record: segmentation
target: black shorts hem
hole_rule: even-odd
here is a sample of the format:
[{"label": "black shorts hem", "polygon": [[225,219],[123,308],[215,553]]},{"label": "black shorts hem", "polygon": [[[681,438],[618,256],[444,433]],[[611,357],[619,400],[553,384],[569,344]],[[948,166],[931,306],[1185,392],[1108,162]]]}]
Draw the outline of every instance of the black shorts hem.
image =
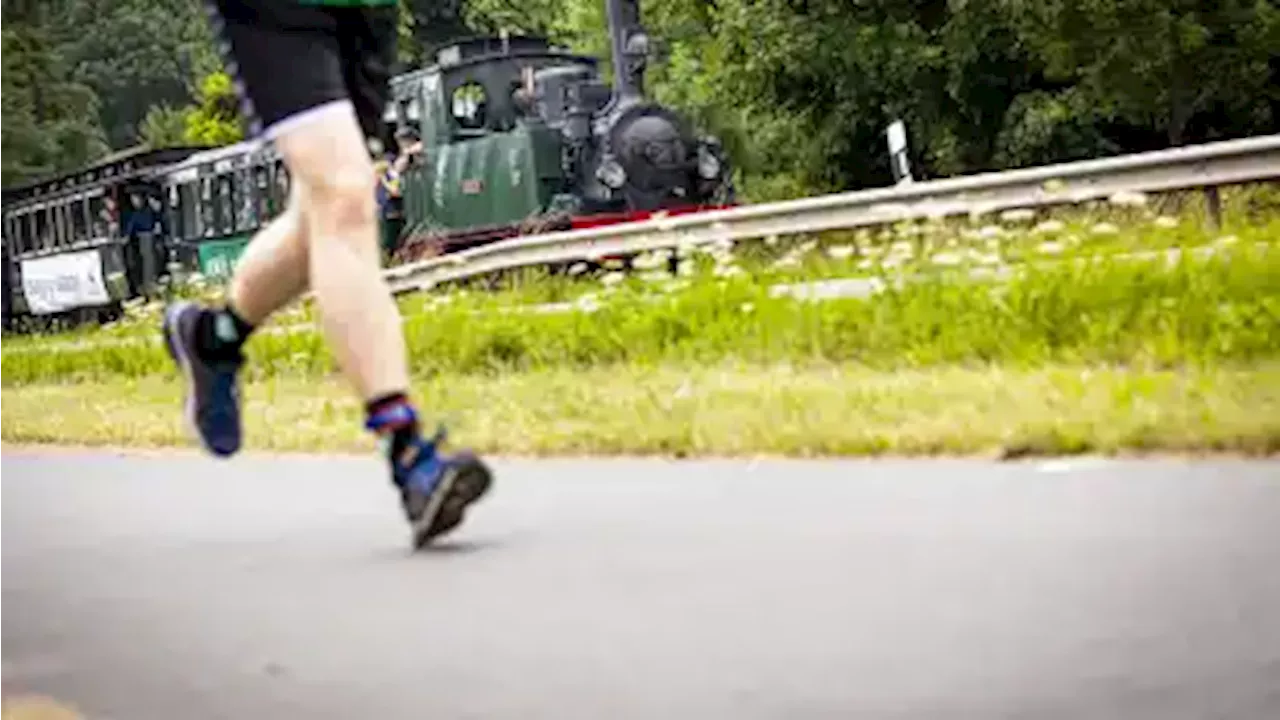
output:
[{"label": "black shorts hem", "polygon": [[292,0],[205,0],[205,7],[228,73],[232,78],[239,100],[239,109],[250,138],[269,139],[277,127],[302,114],[337,101],[350,100],[365,136],[385,139],[388,130],[382,116],[390,95],[390,73],[396,46],[396,7],[331,7],[303,5]]}]

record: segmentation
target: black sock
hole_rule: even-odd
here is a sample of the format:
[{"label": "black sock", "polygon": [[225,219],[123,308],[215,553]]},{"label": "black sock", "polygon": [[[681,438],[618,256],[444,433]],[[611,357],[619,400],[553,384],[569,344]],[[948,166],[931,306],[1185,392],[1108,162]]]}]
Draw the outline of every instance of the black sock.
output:
[{"label": "black sock", "polygon": [[223,308],[203,310],[197,322],[198,346],[201,356],[210,361],[238,361],[243,359],[242,348],[245,342],[253,331],[254,327],[237,314],[229,304]]},{"label": "black sock", "polygon": [[405,450],[419,434],[419,423],[415,411],[404,392],[398,392],[376,398],[366,404],[366,428],[384,437],[389,437],[390,443],[387,449],[389,457],[395,458],[401,457]]}]

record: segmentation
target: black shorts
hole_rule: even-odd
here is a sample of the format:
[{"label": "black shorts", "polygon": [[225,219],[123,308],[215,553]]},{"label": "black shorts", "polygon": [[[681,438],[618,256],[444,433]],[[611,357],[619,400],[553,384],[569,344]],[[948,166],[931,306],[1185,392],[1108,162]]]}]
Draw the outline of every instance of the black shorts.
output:
[{"label": "black shorts", "polygon": [[293,0],[205,0],[205,5],[229,74],[235,83],[249,136],[271,139],[281,123],[314,108],[344,99],[351,100],[366,138],[380,138],[387,147],[391,146],[383,116],[390,94],[389,83],[397,42],[397,6],[331,7],[301,4]]}]

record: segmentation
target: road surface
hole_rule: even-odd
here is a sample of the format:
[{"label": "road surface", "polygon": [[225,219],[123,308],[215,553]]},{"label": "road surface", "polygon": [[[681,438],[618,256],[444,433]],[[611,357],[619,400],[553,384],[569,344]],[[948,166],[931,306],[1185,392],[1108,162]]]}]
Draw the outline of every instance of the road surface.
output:
[{"label": "road surface", "polygon": [[514,461],[497,463],[500,484],[456,538],[435,551],[412,555],[380,466],[371,458],[244,457],[222,463],[196,456],[6,451],[3,460],[3,627],[5,695],[42,694],[78,708],[88,717],[126,720],[491,718],[548,719],[762,718],[1268,720],[1280,717],[1280,462],[1087,460],[996,464],[977,461],[788,462]]}]

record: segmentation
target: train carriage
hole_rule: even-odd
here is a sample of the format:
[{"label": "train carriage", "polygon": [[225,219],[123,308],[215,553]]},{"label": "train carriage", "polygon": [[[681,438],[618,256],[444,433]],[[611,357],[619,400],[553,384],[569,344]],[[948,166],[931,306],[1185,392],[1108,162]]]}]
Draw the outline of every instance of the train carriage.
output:
[{"label": "train carriage", "polygon": [[6,297],[3,322],[7,331],[19,319],[41,325],[57,320],[100,319],[117,315],[124,300],[150,292],[165,274],[166,229],[163,217],[163,188],[155,172],[200,150],[196,148],[145,149],[133,148],[107,157],[83,169],[3,191],[4,293]]},{"label": "train carriage", "polygon": [[165,189],[171,232],[169,237],[174,261],[185,270],[198,272],[210,278],[224,278],[230,275],[244,247],[258,230],[282,211],[288,195],[289,175],[279,155],[270,144],[248,141],[195,154],[165,170],[161,181]]}]

